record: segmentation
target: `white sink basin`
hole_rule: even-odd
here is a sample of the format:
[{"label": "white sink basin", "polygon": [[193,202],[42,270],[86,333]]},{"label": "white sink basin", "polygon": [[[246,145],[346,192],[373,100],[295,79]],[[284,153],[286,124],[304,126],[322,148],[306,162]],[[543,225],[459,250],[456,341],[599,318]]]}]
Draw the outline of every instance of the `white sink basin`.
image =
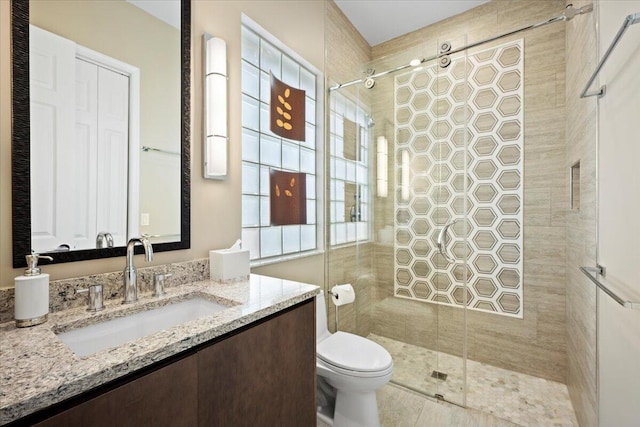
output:
[{"label": "white sink basin", "polygon": [[56,335],[75,353],[80,356],[87,356],[108,348],[116,347],[123,344],[190,321],[210,315],[229,307],[200,298],[195,298],[178,302],[154,309],[137,313],[60,333]]}]

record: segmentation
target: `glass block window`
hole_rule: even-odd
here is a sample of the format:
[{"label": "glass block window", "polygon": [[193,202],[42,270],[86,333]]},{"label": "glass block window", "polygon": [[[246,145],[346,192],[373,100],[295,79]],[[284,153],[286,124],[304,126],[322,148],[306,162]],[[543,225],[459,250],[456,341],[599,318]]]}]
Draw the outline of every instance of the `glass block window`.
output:
[{"label": "glass block window", "polygon": [[370,240],[371,231],[372,207],[370,182],[373,182],[370,173],[371,157],[373,153],[371,147],[373,120],[365,107],[336,92],[330,94],[330,195],[330,244],[333,246]]},{"label": "glass block window", "polygon": [[[244,247],[249,248],[252,261],[284,258],[322,249],[321,227],[318,223],[322,208],[319,187],[321,180],[318,164],[322,159],[317,148],[321,146],[322,100],[318,98],[323,79],[320,73],[263,30],[245,25],[242,29],[242,238]],[[307,225],[271,226],[269,177],[271,168],[293,172],[302,172],[306,174]],[[269,130],[270,72],[277,78],[292,87],[304,90],[306,99],[305,112],[305,141],[296,141],[279,137]]]}]

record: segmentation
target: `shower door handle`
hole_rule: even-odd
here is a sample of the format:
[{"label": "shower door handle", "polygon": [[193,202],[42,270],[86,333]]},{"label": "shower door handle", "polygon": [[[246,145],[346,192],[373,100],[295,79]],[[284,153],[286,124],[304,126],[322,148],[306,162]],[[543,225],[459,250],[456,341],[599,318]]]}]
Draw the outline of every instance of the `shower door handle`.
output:
[{"label": "shower door handle", "polygon": [[450,227],[460,220],[458,219],[454,219],[445,225],[441,230],[438,236],[437,241],[437,247],[439,252],[443,257],[444,259],[450,263],[455,263],[456,259],[448,255],[447,250],[447,233]]}]

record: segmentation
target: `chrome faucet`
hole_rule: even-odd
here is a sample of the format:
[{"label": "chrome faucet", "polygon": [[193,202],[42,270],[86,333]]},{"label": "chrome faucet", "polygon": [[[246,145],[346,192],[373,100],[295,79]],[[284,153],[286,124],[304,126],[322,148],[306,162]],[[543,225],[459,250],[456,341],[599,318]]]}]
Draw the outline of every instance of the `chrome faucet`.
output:
[{"label": "chrome faucet", "polygon": [[147,237],[141,236],[141,237],[129,239],[127,246],[127,263],[124,272],[124,295],[123,304],[135,303],[138,299],[137,294],[138,291],[136,270],[133,263],[134,257],[134,249],[136,244],[141,244],[145,251],[147,262],[151,262],[153,258],[153,249],[151,244]]},{"label": "chrome faucet", "polygon": [[[114,247],[114,242],[113,237],[111,233],[102,231],[97,234],[96,241],[96,248]],[[105,245],[106,242],[106,247]]]}]

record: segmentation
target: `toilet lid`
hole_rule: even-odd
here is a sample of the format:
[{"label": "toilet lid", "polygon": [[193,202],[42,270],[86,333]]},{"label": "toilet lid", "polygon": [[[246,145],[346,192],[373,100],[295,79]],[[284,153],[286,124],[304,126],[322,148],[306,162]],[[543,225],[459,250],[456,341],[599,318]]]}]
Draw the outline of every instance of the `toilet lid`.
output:
[{"label": "toilet lid", "polygon": [[317,356],[326,363],[342,368],[354,371],[368,372],[381,371],[388,369],[392,364],[392,359],[390,354],[380,345],[372,341],[353,334],[342,332],[337,332],[317,344]]}]

